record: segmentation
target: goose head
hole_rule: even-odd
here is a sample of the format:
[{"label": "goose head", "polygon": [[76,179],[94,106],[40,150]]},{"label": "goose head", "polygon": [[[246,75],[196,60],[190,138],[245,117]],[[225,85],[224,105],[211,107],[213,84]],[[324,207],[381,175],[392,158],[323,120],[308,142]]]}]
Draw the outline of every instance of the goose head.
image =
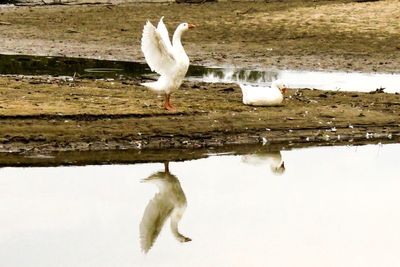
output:
[{"label": "goose head", "polygon": [[179,24],[176,30],[182,32],[184,32],[190,29],[192,29],[196,27],[195,25],[190,23],[185,22],[180,24]]},{"label": "goose head", "polygon": [[286,94],[288,89],[287,88],[286,83],[285,85],[284,81],[278,79],[273,82],[272,83],[271,87],[274,87],[280,90],[282,94]]}]

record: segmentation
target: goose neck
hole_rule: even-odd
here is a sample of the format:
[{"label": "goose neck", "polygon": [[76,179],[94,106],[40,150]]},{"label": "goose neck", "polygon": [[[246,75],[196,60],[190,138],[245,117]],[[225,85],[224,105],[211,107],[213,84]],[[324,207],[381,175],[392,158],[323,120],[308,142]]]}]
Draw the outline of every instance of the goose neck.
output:
[{"label": "goose neck", "polygon": [[180,49],[183,50],[183,47],[181,41],[182,31],[179,29],[177,29],[174,33],[172,43],[174,48]]}]

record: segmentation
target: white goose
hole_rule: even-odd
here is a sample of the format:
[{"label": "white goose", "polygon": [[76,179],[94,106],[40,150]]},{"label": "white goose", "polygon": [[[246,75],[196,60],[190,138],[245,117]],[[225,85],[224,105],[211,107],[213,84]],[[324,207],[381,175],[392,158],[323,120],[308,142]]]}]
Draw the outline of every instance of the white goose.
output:
[{"label": "white goose", "polygon": [[275,80],[271,85],[271,87],[262,87],[249,85],[239,84],[242,91],[243,97],[243,102],[245,105],[260,106],[273,106],[280,105],[283,100],[283,96],[287,91],[285,84],[280,80]]},{"label": "white goose", "polygon": [[189,59],[182,45],[181,40],[182,33],[195,27],[195,25],[188,23],[182,23],[178,26],[173,35],[172,44],[170,40],[167,28],[163,22],[163,16],[161,18],[156,29],[149,20],[145,25],[143,31],[141,43],[141,48],[146,60],[152,71],[156,72],[161,75],[157,81],[153,82],[142,83],[142,85],[156,92],[165,94],[164,108],[171,111],[176,109],[170,104],[170,96],[172,91],[178,89],[181,85],[189,67]]}]

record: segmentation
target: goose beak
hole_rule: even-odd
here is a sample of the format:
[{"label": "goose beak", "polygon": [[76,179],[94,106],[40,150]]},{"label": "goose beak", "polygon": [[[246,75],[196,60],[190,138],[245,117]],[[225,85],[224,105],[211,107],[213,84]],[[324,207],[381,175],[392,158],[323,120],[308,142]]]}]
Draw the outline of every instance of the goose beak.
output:
[{"label": "goose beak", "polygon": [[192,29],[196,27],[196,25],[192,24],[189,23],[188,25],[188,29]]},{"label": "goose beak", "polygon": [[287,94],[288,90],[288,89],[284,87],[284,88],[281,89],[282,94],[285,94],[283,95]]}]

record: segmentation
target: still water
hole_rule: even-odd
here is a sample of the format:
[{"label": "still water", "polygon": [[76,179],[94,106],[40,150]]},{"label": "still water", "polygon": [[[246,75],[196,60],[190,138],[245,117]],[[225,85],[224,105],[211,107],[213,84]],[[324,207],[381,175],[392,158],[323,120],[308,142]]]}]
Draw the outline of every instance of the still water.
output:
[{"label": "still water", "polygon": [[400,92],[400,74],[394,73],[372,73],[350,72],[307,71],[301,70],[247,70],[231,68],[217,69],[207,69],[201,78],[198,77],[194,80],[201,80],[207,82],[232,82],[262,86],[270,85],[272,81],[279,79],[283,81],[288,88],[305,89],[305,88],[312,89],[340,91],[349,91],[370,92],[378,89],[382,89],[387,93],[393,93]]},{"label": "still water", "polygon": [[[288,88],[305,88],[325,90],[355,91],[368,92],[383,88],[386,93],[393,93],[400,92],[400,73],[369,73],[347,72],[310,71],[300,70],[248,69],[229,67],[208,67],[191,65],[187,74],[187,79],[195,81],[212,82],[240,83],[261,86],[269,86],[271,82],[277,79],[282,79]],[[0,74],[42,75],[63,76],[72,76],[77,75],[77,77],[98,79],[99,78],[111,79],[148,78],[155,78],[156,76],[149,68],[146,64],[135,62],[127,62],[78,58],[34,56],[18,55],[0,55]]]},{"label": "still water", "polygon": [[400,144],[308,148],[260,154],[212,156],[204,159],[182,162],[72,167],[25,168],[0,168],[0,265],[9,267],[24,266],[105,266],[315,266],[400,266],[400,227],[400,180],[398,160]]}]

